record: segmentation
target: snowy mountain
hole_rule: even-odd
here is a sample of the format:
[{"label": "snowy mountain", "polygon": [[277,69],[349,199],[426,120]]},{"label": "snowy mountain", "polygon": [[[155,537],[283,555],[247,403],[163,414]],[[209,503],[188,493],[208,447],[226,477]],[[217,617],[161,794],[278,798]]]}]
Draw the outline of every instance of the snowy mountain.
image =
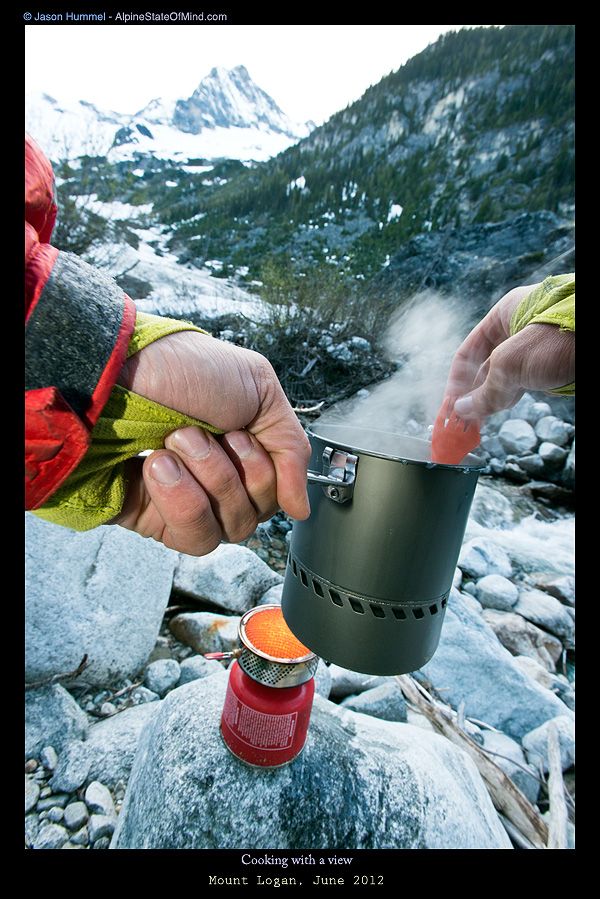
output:
[{"label": "snowy mountain", "polygon": [[26,98],[26,127],[52,161],[83,156],[106,156],[113,162],[131,159],[136,152],[179,162],[191,158],[210,160],[220,158],[261,161],[268,159],[310,134],[314,127],[313,123],[296,123],[283,113],[274,100],[253,82],[245,67],[239,66],[233,69],[215,68],[201,82],[190,98],[173,101],[154,99],[145,107],[133,115],[103,110],[84,100],[65,104],[42,92],[29,93]]},{"label": "snowy mountain", "polygon": [[179,100],[175,106],[174,124],[183,131],[196,134],[208,129],[235,127],[245,128],[250,127],[263,131],[270,131],[298,139],[310,134],[310,126],[304,125],[299,127],[284,114],[271,97],[253,82],[244,66],[239,66],[231,70],[220,67],[213,68],[209,76],[203,80],[189,100]]}]

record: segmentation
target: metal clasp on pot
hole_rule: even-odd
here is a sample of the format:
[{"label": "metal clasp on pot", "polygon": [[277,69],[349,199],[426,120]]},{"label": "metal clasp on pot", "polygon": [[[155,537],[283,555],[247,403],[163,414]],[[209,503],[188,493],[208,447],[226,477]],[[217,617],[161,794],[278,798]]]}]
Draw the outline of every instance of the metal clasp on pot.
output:
[{"label": "metal clasp on pot", "polygon": [[340,504],[352,499],[358,456],[327,446],[323,452],[323,475],[313,471],[308,471],[308,483],[321,485],[329,498]]}]

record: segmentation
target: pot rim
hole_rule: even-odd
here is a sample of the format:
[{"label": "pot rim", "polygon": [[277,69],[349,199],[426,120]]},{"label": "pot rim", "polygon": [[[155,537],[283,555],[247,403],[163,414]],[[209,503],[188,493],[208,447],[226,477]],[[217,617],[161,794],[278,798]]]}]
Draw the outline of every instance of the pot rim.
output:
[{"label": "pot rim", "polygon": [[[467,454],[461,462],[456,464],[436,463],[430,461],[430,442],[424,439],[375,428],[366,428],[359,425],[331,423],[323,423],[322,428],[329,430],[338,431],[341,433],[318,433],[318,422],[314,422],[305,429],[308,436],[327,443],[335,443],[335,447],[346,450],[354,454],[365,455],[384,460],[423,466],[429,469],[453,469],[465,472],[478,471],[485,467],[486,463],[482,458],[473,453]],[[359,445],[352,439],[345,439],[342,434],[349,431],[371,436],[379,435],[416,445],[423,450],[427,449],[427,459],[419,458],[414,458],[407,452],[389,453]]]}]

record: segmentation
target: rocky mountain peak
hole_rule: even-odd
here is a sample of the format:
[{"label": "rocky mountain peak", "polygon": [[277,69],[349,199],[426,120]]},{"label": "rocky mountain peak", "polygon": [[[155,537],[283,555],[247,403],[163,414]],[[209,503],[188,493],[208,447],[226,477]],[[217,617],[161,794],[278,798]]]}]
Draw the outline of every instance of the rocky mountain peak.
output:
[{"label": "rocky mountain peak", "polygon": [[182,131],[197,134],[203,130],[221,127],[252,127],[300,137],[307,136],[310,129],[305,125],[299,125],[286,116],[272,98],[253,82],[245,66],[240,65],[230,70],[220,66],[214,68],[202,81],[189,99],[178,101],[175,107],[173,124]]}]

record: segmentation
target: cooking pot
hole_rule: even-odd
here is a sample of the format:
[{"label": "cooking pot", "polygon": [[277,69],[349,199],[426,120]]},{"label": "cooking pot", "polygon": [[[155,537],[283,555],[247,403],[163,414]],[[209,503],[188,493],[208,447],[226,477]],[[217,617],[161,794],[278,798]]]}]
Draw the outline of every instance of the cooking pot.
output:
[{"label": "cooking pot", "polygon": [[439,641],[445,612],[478,477],[484,463],[471,453],[457,466],[431,463],[429,441],[358,427],[318,422],[306,431],[313,449],[307,478],[311,517],[294,523],[282,595],[282,613],[293,635],[318,656],[347,669],[374,675],[402,674],[419,669],[433,656]]}]

